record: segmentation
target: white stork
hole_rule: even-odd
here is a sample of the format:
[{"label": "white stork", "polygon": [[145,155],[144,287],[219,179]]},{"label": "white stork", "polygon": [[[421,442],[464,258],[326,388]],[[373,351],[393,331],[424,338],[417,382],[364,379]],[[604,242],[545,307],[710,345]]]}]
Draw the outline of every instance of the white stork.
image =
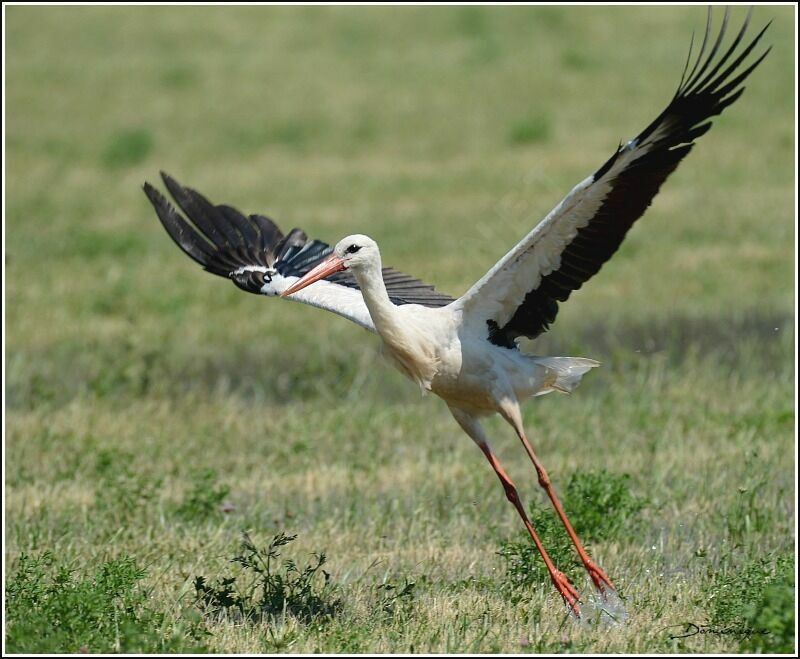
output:
[{"label": "white stork", "polygon": [[536,338],[553,323],[560,303],[599,270],[618,248],[628,230],[652,202],[661,185],[712,124],[708,121],[740,97],[744,80],[766,56],[768,49],[748,65],[743,65],[768,25],[745,47],[740,47],[751,15],[722,55],[718,57],[728,21],[727,10],[717,37],[712,45],[710,9],[705,35],[690,71],[691,47],[677,91],[663,112],[636,137],[623,145],[593,174],[581,182],[527,235],[459,299],[454,299],[394,269],[383,267],[377,243],[365,235],[347,236],[333,248],[295,228],[285,237],[273,221],[261,215],[246,216],[230,206],[216,205],[162,173],[164,184],[193,226],[149,183],[143,187],[166,230],[182,250],[210,272],[230,279],[246,292],[288,298],[334,312],[379,335],[386,354],[404,375],[444,400],[461,428],[475,441],[495,471],[543,559],[556,588],[573,614],[579,615],[579,594],[564,574],[556,568],[532,526],[515,487],[494,454],[479,419],[497,412],[511,425],[533,463],[540,484],[550,498],[596,588],[604,595],[613,587],[611,580],[584,550],[524,430],[519,402],[554,391],[570,393],[597,362],[585,358],[528,356],[515,344],[518,337]]}]

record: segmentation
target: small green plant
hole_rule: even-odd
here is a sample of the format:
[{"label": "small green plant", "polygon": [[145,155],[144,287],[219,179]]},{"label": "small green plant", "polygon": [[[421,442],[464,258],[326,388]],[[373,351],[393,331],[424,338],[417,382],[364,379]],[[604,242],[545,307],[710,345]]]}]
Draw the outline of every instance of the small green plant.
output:
[{"label": "small green plant", "polygon": [[[504,541],[497,553],[505,560],[506,573],[503,585],[509,597],[516,602],[522,601],[526,596],[524,590],[538,584],[549,583],[550,577],[543,561],[535,546],[527,535],[519,541]],[[581,564],[572,544],[559,519],[547,509],[538,508],[530,511],[531,522],[539,537],[557,568],[563,572],[574,582],[578,576]]]},{"label": "small green plant", "polygon": [[6,585],[7,651],[14,653],[37,653],[184,652],[204,649],[198,641],[201,635],[200,628],[195,625],[180,630],[168,623],[165,615],[148,607],[149,593],[140,585],[146,574],[131,557],[124,556],[104,563],[91,575],[80,575],[70,566],[58,563],[49,551],[37,556],[21,555]]},{"label": "small green plant", "polygon": [[748,651],[760,653],[791,654],[795,649],[795,578],[790,566],[780,579],[766,587],[759,601],[747,607],[743,617],[746,627],[755,631],[746,641],[743,648]]},{"label": "small green plant", "polygon": [[382,594],[376,609],[390,615],[394,615],[404,609],[406,605],[413,601],[415,593],[416,582],[405,577],[402,584],[394,584],[387,582],[378,585],[375,590]]},{"label": "small green plant", "polygon": [[728,570],[712,576],[710,626],[719,629],[725,629],[737,632],[743,640],[743,649],[773,653],[792,652],[794,645],[794,557],[782,556],[776,559],[764,558],[750,562],[736,570]]},{"label": "small green plant", "polygon": [[[619,475],[602,471],[587,473],[577,472],[570,479],[562,501],[571,523],[584,544],[612,539],[638,522],[638,515],[647,503],[645,499],[635,496],[630,489],[630,477],[625,474]],[[538,583],[549,582],[549,574],[535,546],[526,535],[523,540],[503,542],[498,553],[506,562],[506,584],[509,588],[511,597],[523,597],[519,590]],[[550,507],[532,507],[529,515],[533,526],[558,569],[565,573],[573,582],[580,576],[582,565],[561,521]]]},{"label": "small green plant", "polygon": [[212,469],[206,469],[194,473],[192,486],[184,500],[178,507],[176,511],[178,516],[188,521],[202,521],[220,513],[222,502],[230,492],[230,487],[226,485],[217,485],[217,472]]},{"label": "small green plant", "polygon": [[158,494],[162,481],[147,474],[135,472],[132,466],[133,458],[131,454],[115,450],[102,450],[96,458],[95,471],[98,477],[95,492],[96,507],[118,523],[146,513],[151,507]]},{"label": "small green plant", "polygon": [[322,620],[333,616],[341,609],[342,603],[337,596],[338,588],[330,583],[330,574],[322,568],[326,561],[325,553],[314,554],[315,561],[300,569],[294,561],[290,559],[279,562],[280,555],[279,549],[294,541],[297,535],[276,534],[266,548],[257,547],[248,534],[244,533],[239,552],[231,561],[241,566],[243,573],[236,576],[224,576],[211,583],[203,576],[196,577],[194,583],[197,595],[197,602],[203,610],[216,615],[226,613],[250,620],[258,620],[266,616],[270,617],[289,615],[301,621]]},{"label": "small green plant", "polygon": [[724,517],[729,537],[734,543],[741,544],[746,543],[753,538],[755,533],[759,533],[771,527],[775,522],[774,510],[763,502],[764,491],[767,484],[765,480],[761,480],[747,487],[739,487],[734,504],[725,512]]},{"label": "small green plant", "polygon": [[575,472],[567,485],[564,505],[575,530],[583,542],[598,542],[618,538],[622,530],[630,531],[639,521],[639,514],[648,503],[647,499],[633,494],[631,487],[631,477],[627,474],[614,474],[603,470],[596,472]]}]

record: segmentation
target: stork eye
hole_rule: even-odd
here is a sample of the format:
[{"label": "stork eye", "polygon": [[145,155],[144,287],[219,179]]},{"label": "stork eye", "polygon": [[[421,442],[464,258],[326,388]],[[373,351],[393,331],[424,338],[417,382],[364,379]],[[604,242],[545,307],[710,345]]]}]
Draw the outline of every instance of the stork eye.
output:
[{"label": "stork eye", "polygon": [[354,244],[353,244],[346,248],[345,252],[349,254],[353,254],[358,252],[361,248],[361,246]]}]

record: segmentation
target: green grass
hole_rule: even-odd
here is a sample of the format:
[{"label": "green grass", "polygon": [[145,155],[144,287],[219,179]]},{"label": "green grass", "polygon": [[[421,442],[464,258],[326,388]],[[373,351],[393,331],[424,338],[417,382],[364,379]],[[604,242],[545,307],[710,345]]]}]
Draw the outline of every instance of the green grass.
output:
[{"label": "green grass", "polygon": [[[703,8],[431,7],[12,7],[6,8],[6,527],[6,650],[22,652],[314,652],[788,652],[794,647],[794,215],[793,12],[787,7],[757,7],[753,23],[775,19],[767,39],[774,49],[733,105],[674,174],[614,258],[561,308],[557,323],[534,347],[541,354],[587,355],[603,362],[573,395],[538,398],[523,410],[530,437],[595,557],[618,586],[629,615],[622,624],[573,624],[543,574],[493,473],[438,399],[426,398],[379,358],[376,339],[344,321],[307,308],[248,295],[203,272],[180,253],[160,226],[140,189],[162,168],[211,197],[328,240],[363,231],[379,240],[385,260],[454,294],[461,294],[565,194],[662,109],[677,85],[692,30],[703,30]],[[564,570],[574,561],[522,448],[504,423],[488,423],[496,449]],[[269,580],[242,562],[244,532],[257,553],[282,533],[296,538],[270,566]],[[244,599],[240,611],[198,596],[198,577],[224,601],[226,579]],[[682,636],[688,622],[712,631]],[[576,584],[585,596],[591,591],[579,569]]]},{"label": "green grass", "polygon": [[140,586],[147,572],[136,564],[134,559],[124,556],[102,563],[93,575],[76,575],[74,569],[62,562],[58,562],[49,551],[34,557],[22,554],[16,562],[15,570],[6,583],[7,610],[7,650],[14,653],[104,653],[115,652],[138,653],[202,651],[206,649],[201,643],[204,633],[197,623],[198,618],[183,620],[151,607],[148,601],[149,593]]}]

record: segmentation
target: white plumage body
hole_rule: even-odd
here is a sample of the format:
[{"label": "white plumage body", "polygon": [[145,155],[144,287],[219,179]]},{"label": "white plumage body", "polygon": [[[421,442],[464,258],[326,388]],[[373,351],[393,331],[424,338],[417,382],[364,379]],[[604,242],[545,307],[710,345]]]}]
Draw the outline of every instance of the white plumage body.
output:
[{"label": "white plumage body", "polygon": [[461,327],[458,311],[449,307],[431,309],[415,305],[397,307],[397,326],[381,334],[384,354],[397,369],[419,385],[422,390],[434,393],[450,405],[480,416],[495,414],[503,398],[521,401],[531,397],[555,391],[567,393],[576,386],[582,374],[599,363],[593,360],[567,357],[538,357],[488,344],[483,337],[473,337]]}]

